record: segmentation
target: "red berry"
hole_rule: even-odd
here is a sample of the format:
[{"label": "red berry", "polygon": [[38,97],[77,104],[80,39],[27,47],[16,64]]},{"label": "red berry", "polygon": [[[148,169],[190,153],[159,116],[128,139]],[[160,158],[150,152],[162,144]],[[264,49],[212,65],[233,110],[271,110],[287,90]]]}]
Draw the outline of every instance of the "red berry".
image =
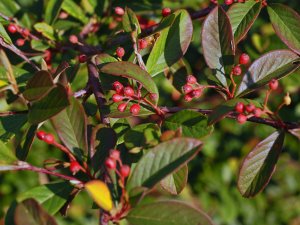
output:
[{"label": "red berry", "polygon": [[183,87],[183,91],[186,95],[187,94],[193,91],[193,87],[191,85],[187,84],[186,83]]},{"label": "red berry", "polygon": [[261,109],[259,108],[255,108],[257,109],[254,109],[253,113],[255,117],[260,117],[262,114],[263,113]]},{"label": "red berry", "polygon": [[46,133],[47,132],[42,131],[38,131],[36,134],[37,138],[40,140],[44,140]]},{"label": "red berry", "polygon": [[130,97],[134,96],[135,93],[134,92],[133,88],[129,86],[128,86],[124,88],[124,95]]},{"label": "red berry", "polygon": [[192,92],[192,96],[195,98],[199,98],[202,94],[202,89],[197,89]]},{"label": "red berry", "polygon": [[241,76],[242,71],[241,67],[238,65],[236,65],[233,69],[233,75],[239,76],[240,74]]},{"label": "red berry", "polygon": [[123,86],[119,81],[115,81],[112,85],[114,90],[119,94],[123,91]]},{"label": "red berry", "polygon": [[226,0],[223,2],[227,5],[231,5],[233,2],[233,0]]},{"label": "red berry", "polygon": [[48,144],[53,144],[54,140],[54,136],[51,134],[45,134],[43,141],[44,141]]},{"label": "red berry", "polygon": [[250,62],[250,58],[248,54],[244,53],[240,56],[239,61],[239,63],[243,65],[248,64]]},{"label": "red berry", "polygon": [[17,31],[17,26],[13,24],[9,24],[7,28],[10,33],[16,33]]},{"label": "red berry", "polygon": [[81,170],[81,165],[76,161],[71,161],[70,166],[70,172],[71,170],[72,174],[76,174],[77,172]]},{"label": "red berry", "polygon": [[120,169],[120,173],[123,178],[124,176],[124,178],[129,176],[130,172],[130,167],[127,165],[123,165]]},{"label": "red berry", "polygon": [[148,42],[144,39],[140,39],[139,42],[139,49],[143,49],[147,48],[148,44]]},{"label": "red berry", "polygon": [[113,169],[113,171],[116,167],[116,163],[115,160],[114,160],[111,158],[107,158],[105,162],[105,166],[109,169]]},{"label": "red berry", "polygon": [[119,46],[116,50],[116,55],[120,58],[121,58],[125,55],[125,51],[124,48],[120,47]]},{"label": "red berry", "polygon": [[131,114],[136,115],[138,115],[140,111],[140,105],[136,104],[133,104],[130,108],[130,110]]},{"label": "red berry", "polygon": [[20,47],[24,45],[25,43],[25,39],[17,39],[16,41],[16,45]]},{"label": "red berry", "polygon": [[251,103],[249,104],[245,107],[245,110],[249,113],[253,112],[256,108],[254,104]]},{"label": "red berry", "polygon": [[272,90],[276,90],[277,89],[279,84],[278,80],[274,79],[272,79],[269,83],[269,88]]},{"label": "red berry", "polygon": [[243,113],[245,107],[243,103],[239,102],[238,102],[235,107],[235,111],[241,113]]},{"label": "red berry", "polygon": [[169,8],[163,8],[162,11],[162,16],[165,17],[171,14],[171,9]]},{"label": "red berry", "polygon": [[87,56],[84,54],[80,54],[78,57],[78,61],[81,63],[85,63],[87,60]]},{"label": "red berry", "polygon": [[120,158],[120,151],[116,149],[112,149],[114,150],[111,150],[110,154],[110,158],[114,159],[115,160],[119,160]]},{"label": "red berry", "polygon": [[195,76],[191,75],[188,75],[186,79],[187,83],[189,84],[193,84],[197,83],[197,78],[196,80]]},{"label": "red berry", "polygon": [[50,50],[45,50],[44,55],[44,59],[47,64],[50,64],[51,62],[52,54]]},{"label": "red berry", "polygon": [[154,93],[150,93],[149,96],[149,98],[153,101],[157,100],[158,96],[158,95]]},{"label": "red berry", "polygon": [[237,118],[237,122],[240,124],[244,124],[247,120],[247,116],[246,116],[243,114],[239,114]]},{"label": "red berry", "polygon": [[113,102],[116,102],[114,103],[119,102],[123,100],[123,96],[122,96],[118,94],[114,94],[112,97]]},{"label": "red berry", "polygon": [[122,104],[119,104],[117,109],[119,110],[117,111],[124,112],[125,111],[127,107],[127,103],[121,103]]},{"label": "red berry", "polygon": [[120,7],[116,7],[115,10],[115,14],[121,16],[123,16],[125,13],[124,9]]},{"label": "red berry", "polygon": [[21,33],[24,37],[28,37],[30,33],[31,32],[27,29],[26,28],[22,29]]},{"label": "red berry", "polygon": [[184,97],[184,99],[187,103],[188,102],[192,101],[193,98],[190,92],[188,95],[187,93]]},{"label": "red berry", "polygon": [[78,37],[75,35],[70,35],[69,40],[72,44],[77,44],[78,42]]}]

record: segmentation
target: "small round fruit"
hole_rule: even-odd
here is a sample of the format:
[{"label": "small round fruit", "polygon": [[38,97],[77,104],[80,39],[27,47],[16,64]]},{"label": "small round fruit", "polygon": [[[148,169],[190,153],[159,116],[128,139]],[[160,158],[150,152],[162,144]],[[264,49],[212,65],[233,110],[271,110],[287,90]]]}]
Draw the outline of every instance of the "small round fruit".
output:
[{"label": "small round fruit", "polygon": [[81,63],[85,63],[87,60],[87,56],[84,54],[80,54],[78,57],[78,61]]},{"label": "small round fruit", "polygon": [[148,44],[148,43],[145,39],[141,39],[138,41],[139,45],[139,49],[143,49],[147,48]]},{"label": "small round fruit", "polygon": [[226,0],[223,2],[227,5],[229,5],[233,4],[233,0]]},{"label": "small round fruit", "polygon": [[140,111],[140,105],[138,104],[133,104],[130,108],[130,110],[131,114],[136,115],[138,115]]},{"label": "small round fruit", "polygon": [[54,140],[54,136],[51,134],[46,134],[44,137],[43,141],[47,143],[48,144],[53,144]]},{"label": "small round fruit", "polygon": [[197,83],[197,81],[196,77],[192,75],[188,75],[186,79],[186,80],[188,84],[193,84]]},{"label": "small round fruit", "polygon": [[124,48],[120,47],[119,46],[116,50],[116,55],[120,58],[121,58],[125,55],[125,51]]},{"label": "small round fruit", "polygon": [[124,95],[130,97],[134,96],[135,93],[134,92],[133,88],[129,86],[128,86],[124,88]]},{"label": "small round fruit", "polygon": [[283,100],[284,104],[288,106],[289,105],[290,105],[292,101],[289,95],[289,93],[287,93],[287,94],[284,98]]},{"label": "small round fruit", "polygon": [[197,89],[192,91],[192,96],[195,98],[199,98],[202,94],[202,89]]},{"label": "small round fruit", "polygon": [[235,111],[239,113],[243,113],[245,108],[244,104],[240,102],[238,102],[235,107]]},{"label": "small round fruit", "polygon": [[129,176],[130,172],[130,167],[128,165],[124,165],[120,168],[120,172],[121,176],[125,178]]},{"label": "small round fruit", "polygon": [[244,124],[247,120],[247,116],[246,116],[243,114],[239,114],[237,118],[237,122],[240,124]]},{"label": "small round fruit", "polygon": [[193,87],[191,85],[187,84],[186,83],[183,87],[183,91],[186,95],[187,94],[193,91]]},{"label": "small round fruit", "polygon": [[241,75],[242,71],[241,67],[238,65],[236,65],[233,69],[232,73],[233,71],[233,75],[237,76]]},{"label": "small round fruit", "polygon": [[28,37],[30,35],[30,31],[28,29],[24,28],[25,29],[22,29],[21,33],[24,37]]},{"label": "small round fruit", "polygon": [[171,14],[171,9],[169,8],[163,8],[162,11],[162,16],[165,17]]},{"label": "small round fruit", "polygon": [[36,134],[37,138],[40,140],[44,140],[46,133],[47,132],[42,131],[38,131]]},{"label": "small round fruit", "polygon": [[7,28],[9,32],[13,34],[14,33],[16,33],[18,29],[17,30],[17,26],[13,24],[9,24]]},{"label": "small round fruit", "polygon": [[114,94],[112,97],[113,102],[116,102],[114,103],[119,102],[123,100],[123,96],[122,96],[118,94]]},{"label": "small round fruit", "polygon": [[277,79],[273,79],[269,81],[269,86],[270,90],[276,90],[278,87],[279,83]]},{"label": "small round fruit", "polygon": [[117,108],[119,112],[124,112],[125,111],[127,107],[127,103],[123,103],[119,104]]},{"label": "small round fruit", "polygon": [[259,108],[255,108],[253,112],[254,116],[256,117],[260,117],[262,115],[263,111]]},{"label": "small round fruit", "polygon": [[110,154],[110,158],[114,159],[115,160],[119,160],[120,158],[120,151],[115,149],[111,150]]},{"label": "small round fruit", "polygon": [[245,110],[249,113],[253,112],[256,108],[254,104],[251,103],[245,106]]},{"label": "small round fruit", "polygon": [[184,100],[187,102],[191,102],[193,98],[190,92],[188,95],[187,93],[184,97]]},{"label": "small round fruit", "polygon": [[119,81],[115,81],[112,85],[113,89],[119,94],[122,92],[124,87]]},{"label": "small round fruit", "polygon": [[116,167],[116,161],[111,158],[107,158],[105,162],[105,164],[106,168],[114,170]]},{"label": "small round fruit", "polygon": [[75,35],[70,35],[69,40],[72,44],[77,44],[78,42],[78,37]]},{"label": "small round fruit", "polygon": [[22,38],[16,40],[16,45],[20,47],[24,45],[25,43],[25,39],[20,39]]},{"label": "small round fruit", "polygon": [[71,161],[70,166],[70,171],[73,173],[71,174],[75,174],[81,170],[81,165],[76,161]]},{"label": "small round fruit", "polygon": [[125,13],[124,9],[120,7],[116,7],[115,10],[115,14],[121,16],[123,16]]},{"label": "small round fruit", "polygon": [[248,54],[244,53],[240,56],[239,61],[239,63],[243,65],[248,64],[250,62],[250,58]]}]

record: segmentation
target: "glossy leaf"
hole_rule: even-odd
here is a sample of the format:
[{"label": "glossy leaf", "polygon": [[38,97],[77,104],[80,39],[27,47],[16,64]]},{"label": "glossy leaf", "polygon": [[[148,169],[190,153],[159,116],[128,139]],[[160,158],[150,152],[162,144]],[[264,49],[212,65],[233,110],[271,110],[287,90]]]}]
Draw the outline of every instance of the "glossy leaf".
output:
[{"label": "glossy leaf", "polygon": [[44,51],[50,47],[44,40],[38,40],[32,39],[30,42],[31,48],[38,51]]},{"label": "glossy leaf", "polygon": [[109,211],[113,208],[113,204],[110,192],[107,185],[103,182],[99,180],[94,180],[87,182],[85,185],[86,190],[87,190],[93,199],[97,204],[98,206],[107,211]]},{"label": "glossy leaf", "polygon": [[271,4],[267,7],[271,22],[275,31],[278,36],[287,46],[298,54],[300,54],[300,29],[299,25],[300,19],[300,15],[295,11],[289,7],[285,5],[281,4]]},{"label": "glossy leaf", "polygon": [[23,137],[22,142],[19,143],[16,149],[16,156],[17,156],[19,160],[25,161],[27,157],[33,142],[35,137],[38,126],[39,125],[30,125]]},{"label": "glossy leaf", "polygon": [[163,179],[160,183],[163,189],[170,193],[174,195],[176,195],[180,194],[186,185],[187,184],[188,174],[188,167],[189,166],[185,165],[177,171],[169,175]]},{"label": "glossy leaf", "polygon": [[27,121],[27,115],[25,114],[15,114],[17,115],[12,115],[4,117],[0,117],[0,140],[5,143],[9,141],[11,138],[20,133],[22,128],[25,124]]},{"label": "glossy leaf", "polygon": [[242,40],[245,36],[257,18],[261,10],[262,6],[261,2],[257,2],[256,0],[249,0],[242,4],[233,4],[230,8],[227,13],[230,20],[235,41],[236,44]]},{"label": "glossy leaf", "polygon": [[12,41],[10,37],[6,31],[3,25],[0,23],[0,37],[8,44],[12,44]]},{"label": "glossy leaf", "polygon": [[48,71],[42,70],[37,72],[36,72],[32,78],[28,81],[24,92],[23,91],[23,95],[28,101],[32,101],[37,100],[43,97],[49,93],[49,92],[54,86],[53,80],[51,75]]},{"label": "glossy leaf", "polygon": [[50,91],[45,97],[38,101],[32,104],[31,108],[29,110],[28,117],[28,121],[33,124],[36,124],[46,120],[57,114],[64,109],[70,104],[69,101],[67,92],[63,86],[59,85],[58,85]]},{"label": "glossy leaf", "polygon": [[123,27],[126,33],[127,32],[131,32],[136,30],[138,35],[141,31],[141,29],[139,23],[139,22],[135,14],[131,9],[126,7],[125,12],[125,13],[122,18]]},{"label": "glossy leaf", "polygon": [[27,199],[17,205],[15,211],[14,219],[15,225],[22,225],[26,224],[31,225],[57,225],[57,224],[54,219],[54,218],[47,214],[43,208],[33,199]]},{"label": "glossy leaf", "polygon": [[166,130],[176,130],[181,127],[182,129],[182,133],[184,137],[201,138],[208,135],[213,131],[213,127],[208,125],[207,117],[202,114],[201,113],[190,110],[183,110],[181,111],[176,113],[165,120],[163,126]]},{"label": "glossy leaf", "polygon": [[[114,63],[109,63],[104,65],[100,68],[101,72],[112,75],[117,76],[119,76],[133,79],[137,81],[142,84],[145,89],[151,93],[153,93],[159,96],[159,93],[157,87],[155,83],[149,74],[145,71],[141,69],[138,65],[128,62],[112,62]],[[156,101],[157,102],[158,100],[158,96]]]},{"label": "glossy leaf", "polygon": [[220,81],[223,86],[227,87],[226,75],[229,72],[227,66],[232,65],[234,61],[235,50],[234,39],[229,19],[224,10],[220,7],[216,7],[207,17],[203,25],[202,32],[202,45],[204,57],[207,64],[212,70],[217,79]]},{"label": "glossy leaf", "polygon": [[159,201],[161,202],[150,203],[135,207],[129,213],[126,218],[131,225],[213,225],[213,223],[207,214],[202,211],[192,207],[192,206],[186,204],[178,201]]},{"label": "glossy leaf", "polygon": [[151,76],[154,76],[161,72],[168,67],[172,66],[175,63],[185,54],[188,48],[192,38],[193,31],[193,27],[191,19],[187,11],[185,10],[179,10],[174,13],[175,16],[174,21],[170,27],[162,30],[159,37],[155,43],[147,61],[146,67]]},{"label": "glossy leaf", "polygon": [[85,24],[88,23],[88,18],[86,17],[84,12],[74,1],[70,0],[64,0],[63,2],[62,9],[72,16],[73,17],[79,20],[83,23]]},{"label": "glossy leaf", "polygon": [[13,163],[17,161],[17,159],[15,155],[13,154],[12,150],[7,147],[1,140],[0,143],[0,165],[8,165]]},{"label": "glossy leaf", "polygon": [[285,132],[276,131],[271,135],[258,144],[256,146],[246,157],[243,162],[240,171],[238,179],[238,188],[241,194],[245,197],[252,197],[259,193],[269,182],[275,170],[275,167],[281,152],[282,147],[284,140]]},{"label": "glossy leaf", "polygon": [[87,152],[87,120],[84,109],[80,102],[76,98],[71,98],[71,104],[64,110],[55,116],[51,118],[52,123],[59,137],[66,147],[76,154],[81,156],[81,151]]},{"label": "glossy leaf", "polygon": [[176,138],[169,141],[164,142],[151,149],[148,150],[146,154],[142,157],[134,168],[130,177],[127,183],[127,189],[129,192],[136,187],[140,187],[151,188],[157,183],[171,173],[175,171],[181,167],[193,158],[200,150],[202,146],[202,142],[196,139],[186,138]]},{"label": "glossy leaf", "polygon": [[34,26],[34,28],[44,36],[49,39],[51,40],[55,40],[54,31],[54,29],[48,24],[44,22],[39,22],[41,23],[36,23]]},{"label": "glossy leaf", "polygon": [[295,70],[300,66],[300,60],[299,56],[291,51],[287,50],[275,50],[277,51],[272,51],[262,56],[255,61],[253,63],[243,77],[240,85],[236,94],[238,96],[242,96],[268,83],[271,79],[276,78],[274,79],[279,79],[289,74]]},{"label": "glossy leaf", "polygon": [[60,11],[62,5],[64,1],[58,0],[49,0],[46,7],[45,18],[45,22],[49,24],[53,24],[55,21]]}]

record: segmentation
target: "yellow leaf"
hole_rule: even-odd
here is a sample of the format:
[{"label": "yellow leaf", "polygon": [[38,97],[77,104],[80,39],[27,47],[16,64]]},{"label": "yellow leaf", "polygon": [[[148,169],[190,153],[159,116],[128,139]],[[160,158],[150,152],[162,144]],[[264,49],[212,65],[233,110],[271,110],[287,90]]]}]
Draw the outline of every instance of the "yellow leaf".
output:
[{"label": "yellow leaf", "polygon": [[2,87],[8,85],[8,83],[2,80],[0,80],[0,87]]},{"label": "yellow leaf", "polygon": [[110,211],[113,207],[113,203],[112,201],[110,192],[107,185],[103,182],[99,180],[94,180],[86,183],[85,186],[86,189],[89,193],[95,202],[103,209],[107,211]]}]

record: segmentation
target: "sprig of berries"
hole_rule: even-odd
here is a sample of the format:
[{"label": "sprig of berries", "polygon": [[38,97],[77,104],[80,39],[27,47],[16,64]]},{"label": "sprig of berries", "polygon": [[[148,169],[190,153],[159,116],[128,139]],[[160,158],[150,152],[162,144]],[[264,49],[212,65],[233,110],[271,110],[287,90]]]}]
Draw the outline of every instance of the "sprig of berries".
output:
[{"label": "sprig of berries", "polygon": [[184,100],[187,102],[189,102],[200,97],[201,97],[202,94],[204,89],[207,87],[205,86],[203,86],[198,83],[196,77],[192,75],[188,75],[186,78],[186,83],[182,88],[183,93],[185,94],[184,96]]},{"label": "sprig of berries", "polygon": [[127,165],[123,164],[123,163],[120,156],[120,151],[116,149],[112,149],[109,156],[105,161],[105,165],[107,169],[111,170],[115,170],[118,175],[119,175],[121,179],[123,179],[129,176],[130,172],[130,167]]},{"label": "sprig of berries", "polygon": [[235,106],[235,110],[238,114],[237,118],[236,118],[238,123],[243,124],[248,120],[246,119],[253,117],[253,116],[257,117],[261,117],[264,112],[261,108],[257,107],[252,103],[250,103],[246,105],[244,103],[240,102],[238,102]]}]

